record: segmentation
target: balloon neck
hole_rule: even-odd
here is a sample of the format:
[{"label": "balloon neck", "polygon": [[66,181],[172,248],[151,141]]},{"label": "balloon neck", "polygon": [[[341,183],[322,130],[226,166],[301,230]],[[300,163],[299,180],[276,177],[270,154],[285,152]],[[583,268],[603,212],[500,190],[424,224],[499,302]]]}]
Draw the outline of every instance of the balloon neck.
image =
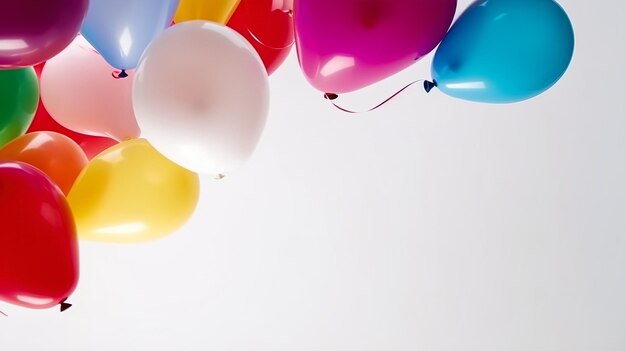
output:
[{"label": "balloon neck", "polygon": [[334,93],[325,93],[324,96],[324,98],[331,101],[337,99],[338,97],[338,95]]},{"label": "balloon neck", "polygon": [[225,175],[223,174],[217,174],[219,175],[214,176],[214,180],[221,180],[225,178]]},{"label": "balloon neck", "polygon": [[118,79],[122,79],[128,77],[128,74],[125,69],[122,69],[122,70],[118,72],[119,71],[114,71],[112,74],[113,78]]},{"label": "balloon neck", "polygon": [[65,299],[63,299],[60,303],[60,312],[64,312],[65,311],[71,307],[73,305],[66,302],[67,298]]},{"label": "balloon neck", "polygon": [[437,83],[434,79],[432,82],[427,80],[425,80],[424,83],[424,88],[427,93],[431,93],[429,92],[436,87],[437,87]]}]

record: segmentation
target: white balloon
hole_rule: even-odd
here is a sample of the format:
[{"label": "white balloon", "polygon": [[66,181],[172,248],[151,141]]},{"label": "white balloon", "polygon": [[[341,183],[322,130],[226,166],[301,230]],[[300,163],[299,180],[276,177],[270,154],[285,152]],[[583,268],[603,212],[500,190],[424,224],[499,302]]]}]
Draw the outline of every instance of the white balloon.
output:
[{"label": "white balloon", "polygon": [[248,160],[256,147],[264,128],[269,108],[269,87],[267,73],[260,58],[251,44],[234,30],[222,25],[205,21],[190,21],[174,25],[162,33],[145,51],[136,72],[133,90],[133,103],[135,114],[144,138],[148,139],[155,148],[171,160],[192,171],[203,174],[216,175],[227,173]]}]

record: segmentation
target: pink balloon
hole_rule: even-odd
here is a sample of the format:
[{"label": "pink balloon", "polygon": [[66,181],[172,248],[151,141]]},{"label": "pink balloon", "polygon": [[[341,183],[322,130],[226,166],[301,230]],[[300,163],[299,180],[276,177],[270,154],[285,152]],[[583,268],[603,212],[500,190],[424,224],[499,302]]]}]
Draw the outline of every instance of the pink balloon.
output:
[{"label": "pink balloon", "polygon": [[294,7],[297,49],[301,67],[308,81],[318,90],[329,93],[345,93],[365,87],[390,76],[404,69],[434,49],[444,37],[454,17],[457,1],[453,0],[297,0]]},{"label": "pink balloon", "polygon": [[129,77],[118,80],[111,75],[116,70],[107,63],[83,37],[79,36],[64,51],[46,62],[40,77],[40,86],[42,102],[52,118],[64,127],[76,132],[89,135],[110,137],[119,141],[139,137],[140,131],[135,118],[132,106],[132,84],[134,71],[127,71]]}]

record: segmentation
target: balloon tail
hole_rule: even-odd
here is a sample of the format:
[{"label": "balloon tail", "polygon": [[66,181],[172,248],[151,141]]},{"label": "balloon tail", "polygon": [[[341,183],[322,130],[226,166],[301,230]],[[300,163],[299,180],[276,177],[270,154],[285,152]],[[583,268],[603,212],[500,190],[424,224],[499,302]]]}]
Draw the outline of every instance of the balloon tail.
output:
[{"label": "balloon tail", "polygon": [[128,74],[125,69],[120,70],[122,71],[116,71],[112,72],[112,77],[116,79],[122,79],[128,77]]},{"label": "balloon tail", "polygon": [[65,301],[68,299],[65,299],[61,301],[60,306],[60,312],[64,312],[65,311],[71,307],[73,306]]},{"label": "balloon tail", "polygon": [[424,83],[424,88],[427,93],[431,93],[430,92],[433,88],[437,87],[437,82],[433,80],[432,82],[427,80],[425,80]]},{"label": "balloon tail", "polygon": [[[400,94],[410,87],[420,82],[424,82],[424,88],[428,93],[432,88],[430,85],[436,86],[436,83],[431,82],[423,80],[417,80],[408,84],[386,99],[377,105],[367,110],[363,111],[356,111],[345,108],[338,105],[334,102],[339,96],[334,93],[325,93],[324,98],[328,100],[338,109],[347,113],[354,114],[364,113],[369,112],[376,110],[386,104]],[[431,88],[427,88],[427,84],[429,87]]]}]

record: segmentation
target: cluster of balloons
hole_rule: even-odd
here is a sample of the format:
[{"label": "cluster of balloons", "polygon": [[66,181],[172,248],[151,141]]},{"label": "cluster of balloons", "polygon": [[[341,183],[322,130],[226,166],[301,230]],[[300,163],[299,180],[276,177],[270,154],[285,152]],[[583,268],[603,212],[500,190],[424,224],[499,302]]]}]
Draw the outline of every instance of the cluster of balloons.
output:
[{"label": "cluster of balloons", "polygon": [[567,15],[554,0],[480,0],[471,5],[450,28],[457,8],[456,0],[75,0],[54,1],[24,0],[5,3],[0,14],[0,219],[3,223],[0,235],[0,300],[31,308],[64,307],[78,280],[78,238],[103,242],[134,243],[156,239],[176,231],[190,218],[198,202],[199,173],[219,178],[243,164],[253,152],[264,128],[269,108],[268,78],[285,60],[295,42],[302,71],[312,86],[326,93],[338,94],[361,89],[408,67],[438,46],[432,66],[433,81],[425,85],[429,89],[435,86],[448,95],[472,101],[503,103],[525,100],[550,88],[565,72],[573,54],[574,34]]}]

